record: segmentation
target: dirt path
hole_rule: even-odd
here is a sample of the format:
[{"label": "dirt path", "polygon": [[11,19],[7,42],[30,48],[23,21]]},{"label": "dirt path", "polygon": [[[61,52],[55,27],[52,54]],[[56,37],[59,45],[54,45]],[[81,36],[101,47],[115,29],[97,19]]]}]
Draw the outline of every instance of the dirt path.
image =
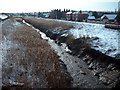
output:
[{"label": "dirt path", "polygon": [[41,36],[43,39],[48,41],[48,42],[55,51],[57,52],[58,56],[60,56],[60,59],[66,64],[68,72],[69,72],[73,79],[72,86],[72,87],[87,88],[106,88],[106,86],[101,83],[97,77],[93,75],[93,73],[89,70],[87,65],[81,60],[78,58],[67,53],[67,52],[71,52],[70,51],[65,44],[63,44],[60,46],[53,41],[55,40],[52,40],[39,30],[35,28],[31,25],[27,23],[24,21],[23,21],[26,25],[30,26],[34,29],[38,31],[41,35]]}]

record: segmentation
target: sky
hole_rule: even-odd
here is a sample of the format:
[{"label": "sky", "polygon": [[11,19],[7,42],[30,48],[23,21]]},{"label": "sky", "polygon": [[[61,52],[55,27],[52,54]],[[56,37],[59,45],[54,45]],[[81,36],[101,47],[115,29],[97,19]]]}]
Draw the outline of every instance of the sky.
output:
[{"label": "sky", "polygon": [[118,8],[118,1],[120,1],[120,0],[0,0],[1,5],[0,6],[0,13],[4,12],[8,13],[21,12],[43,12],[50,11],[54,9],[63,9],[61,10],[66,9],[77,10],[77,11],[81,10],[85,10],[89,11],[87,10],[98,11],[116,11],[114,10]]}]

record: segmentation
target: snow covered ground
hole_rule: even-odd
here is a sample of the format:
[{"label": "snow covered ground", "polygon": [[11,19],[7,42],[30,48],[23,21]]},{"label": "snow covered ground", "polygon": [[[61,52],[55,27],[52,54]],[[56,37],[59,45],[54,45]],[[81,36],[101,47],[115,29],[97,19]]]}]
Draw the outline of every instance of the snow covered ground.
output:
[{"label": "snow covered ground", "polygon": [[[70,31],[72,35],[76,38],[85,37],[90,37],[92,39],[91,42],[89,42],[91,45],[91,47],[102,52],[103,53],[104,53],[109,56],[113,57],[117,56],[115,55],[118,54],[118,44],[119,46],[118,42],[119,44],[118,40],[120,39],[118,39],[120,35],[120,32],[117,30],[105,28],[103,24],[94,24],[88,23],[78,22],[76,26],[75,25],[75,29],[71,29]],[[96,38],[98,39],[95,39]]]},{"label": "snow covered ground", "polygon": [[[74,37],[75,39],[85,37],[87,38],[88,37],[91,39],[89,43],[93,49],[98,50],[103,53],[109,56],[114,57],[115,57],[119,54],[120,54],[120,30],[110,29],[103,27],[106,25],[102,24],[88,23],[84,22],[80,22],[68,21],[63,20],[51,19],[54,21],[64,22],[70,24],[72,23],[73,24],[75,28],[69,30],[69,32],[64,33],[63,36],[67,36],[70,32]],[[54,30],[59,33],[60,33],[58,29]],[[52,20],[50,19],[44,19],[47,20]]]}]

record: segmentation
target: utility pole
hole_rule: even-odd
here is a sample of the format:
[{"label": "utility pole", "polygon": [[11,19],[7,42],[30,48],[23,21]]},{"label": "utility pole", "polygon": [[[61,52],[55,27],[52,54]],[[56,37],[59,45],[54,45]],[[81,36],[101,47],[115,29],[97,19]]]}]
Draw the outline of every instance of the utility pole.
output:
[{"label": "utility pole", "polygon": [[118,11],[120,11],[120,0],[118,3]]}]

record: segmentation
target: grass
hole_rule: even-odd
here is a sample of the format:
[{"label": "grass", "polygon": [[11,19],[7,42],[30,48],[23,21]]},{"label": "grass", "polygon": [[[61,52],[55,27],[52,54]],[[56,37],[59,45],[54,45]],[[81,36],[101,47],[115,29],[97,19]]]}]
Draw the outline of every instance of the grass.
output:
[{"label": "grass", "polygon": [[[31,24],[35,27],[39,29],[44,32],[46,30],[54,30],[54,28],[58,27],[62,27],[60,29],[62,30],[58,30],[61,32],[60,35],[62,32],[62,31],[66,30],[70,30],[69,29],[74,27],[74,25],[72,24],[67,23],[63,22],[55,21],[56,20],[51,20],[41,19],[43,18],[38,19],[33,17],[24,17],[23,19],[27,22]],[[84,43],[82,44],[85,48],[89,48],[91,46],[87,43],[87,39],[89,39],[89,36],[86,37],[84,36],[79,38],[82,40],[84,40]],[[69,34],[66,41],[67,45],[69,43],[71,43],[75,41],[74,37],[70,34]]]},{"label": "grass", "polygon": [[34,26],[42,30],[47,30],[51,29],[51,30],[57,27],[61,27],[61,30],[67,30],[74,27],[72,24],[68,24],[64,22],[60,22],[59,20],[59,22],[54,20],[50,20],[42,19],[43,18],[38,19],[33,17],[24,17],[23,19]]},{"label": "grass", "polygon": [[[14,80],[16,82],[23,83],[25,84],[21,87],[26,87],[32,88],[30,87],[37,88],[43,88],[47,87],[58,88],[66,88],[70,87],[70,80],[71,80],[65,73],[61,67],[59,63],[59,58],[54,50],[50,47],[46,41],[42,39],[39,33],[28,26],[23,24],[24,25],[20,26],[14,27],[15,30],[11,33],[10,32],[6,35],[10,35],[11,37],[12,42],[16,44],[17,42],[18,46],[17,48],[13,47],[8,49],[7,52],[6,60],[4,60],[8,63],[3,63],[3,72],[2,70],[3,81],[4,87],[15,86],[13,83],[12,86],[9,82],[9,78],[10,80]],[[19,19],[17,19],[17,21],[22,21]],[[20,85],[17,86],[20,87],[22,86]],[[8,29],[3,29],[6,30]]]}]

